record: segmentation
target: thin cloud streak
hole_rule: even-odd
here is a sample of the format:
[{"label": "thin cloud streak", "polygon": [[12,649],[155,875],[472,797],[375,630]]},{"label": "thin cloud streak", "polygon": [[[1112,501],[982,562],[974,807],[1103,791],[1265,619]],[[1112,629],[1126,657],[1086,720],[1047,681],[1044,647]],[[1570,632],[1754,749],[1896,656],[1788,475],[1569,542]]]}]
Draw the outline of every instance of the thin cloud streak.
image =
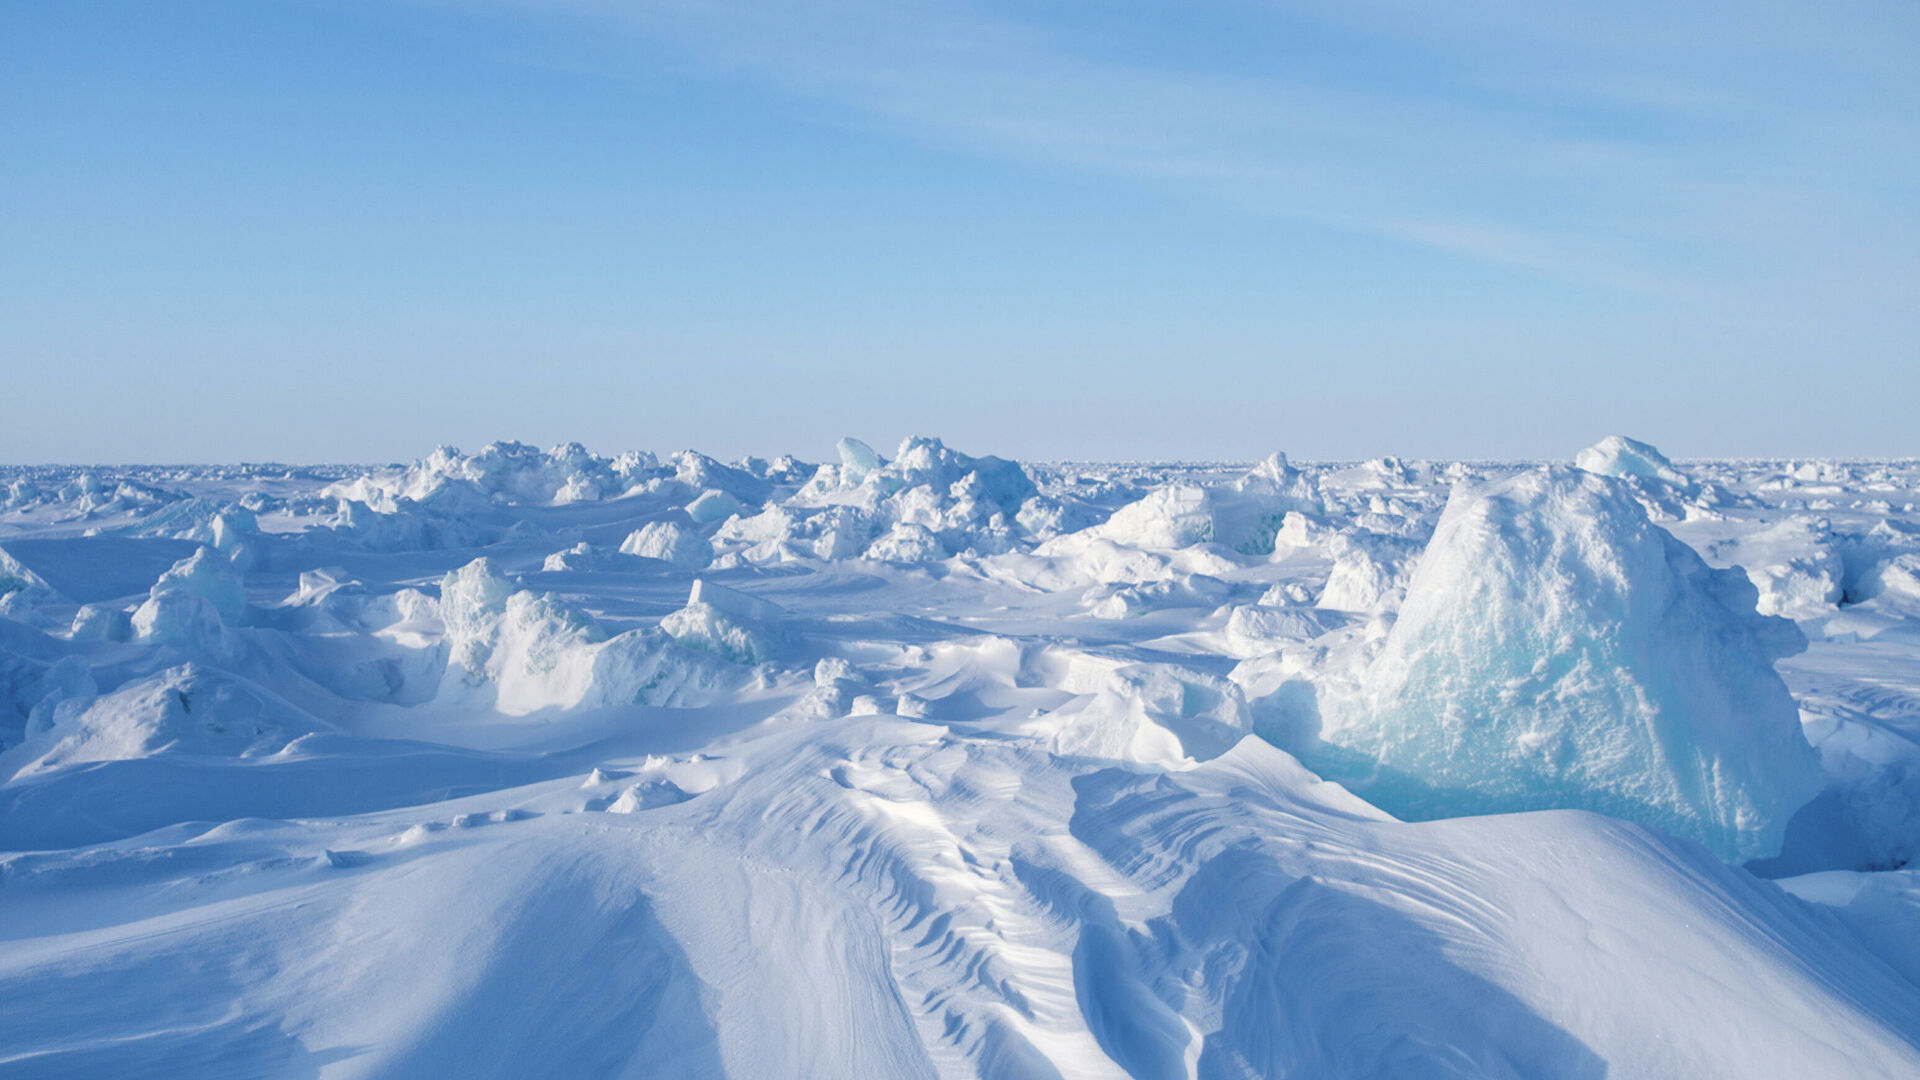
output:
[{"label": "thin cloud streak", "polygon": [[[1325,14],[1282,3],[1269,8],[1297,25],[1312,22],[1429,73],[1385,89],[1312,71],[1225,75],[1115,59],[1087,32],[1041,26],[968,4],[811,0],[775,5],[718,0],[617,4],[580,0],[505,0],[484,6],[582,19],[668,53],[707,77],[742,80],[849,110],[869,124],[958,150],[1189,188],[1267,214],[1414,243],[1476,260],[1637,293],[1734,292],[1727,275],[1774,274],[1787,265],[1838,273],[1838,253],[1775,246],[1745,226],[1771,205],[1784,235],[1819,235],[1824,216],[1901,214],[1858,197],[1843,151],[1914,140],[1916,122],[1898,109],[1835,113],[1827,87],[1861,83],[1892,105],[1914,100],[1916,80],[1889,63],[1886,42],[1832,11],[1742,4],[1678,13],[1645,4],[1556,11],[1493,0],[1449,8],[1376,0]],[[1772,197],[1782,175],[1794,181],[1788,197]],[[1743,208],[1720,228],[1721,207]]]}]

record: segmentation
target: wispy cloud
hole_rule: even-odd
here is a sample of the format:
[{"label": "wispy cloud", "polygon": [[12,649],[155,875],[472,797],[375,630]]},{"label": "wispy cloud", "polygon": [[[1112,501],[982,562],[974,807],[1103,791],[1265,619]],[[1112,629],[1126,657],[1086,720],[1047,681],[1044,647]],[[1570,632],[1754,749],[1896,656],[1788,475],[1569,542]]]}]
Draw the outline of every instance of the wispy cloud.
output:
[{"label": "wispy cloud", "polygon": [[[1885,235],[1915,232],[1911,196],[1920,183],[1920,79],[1909,59],[1920,38],[1920,10],[1906,4],[1826,6],[1774,3],[1540,5],[1503,0],[1440,6],[1406,0],[1365,0],[1347,5],[1168,5],[1159,23],[993,3],[848,0],[667,0],[626,4],[589,0],[495,0],[489,5],[585,21],[714,78],[739,79],[838,108],[849,118],[957,149],[1194,188],[1252,210],[1395,238],[1473,258],[1613,287],[1670,292],[1698,279],[1828,261],[1820,238],[1872,222]],[[1151,26],[1178,29],[1202,11],[1219,17],[1190,48],[1157,48]],[[1210,63],[1210,46],[1232,54],[1233,63]],[[1777,236],[1753,225],[1774,214]],[[1877,258],[1912,266],[1891,249]]]}]

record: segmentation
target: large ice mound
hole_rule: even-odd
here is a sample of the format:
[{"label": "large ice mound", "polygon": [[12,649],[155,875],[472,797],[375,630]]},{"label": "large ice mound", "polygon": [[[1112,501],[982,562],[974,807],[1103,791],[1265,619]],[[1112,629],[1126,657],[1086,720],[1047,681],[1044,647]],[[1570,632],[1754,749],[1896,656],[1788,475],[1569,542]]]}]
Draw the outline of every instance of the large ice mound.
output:
[{"label": "large ice mound", "polygon": [[1777,853],[1788,818],[1819,788],[1818,764],[1799,726],[1796,706],[1771,661],[1803,650],[1806,641],[1789,621],[1755,613],[1756,591],[1741,571],[1710,569],[1694,551],[1654,524],[1625,484],[1587,472],[1548,466],[1483,485],[1457,487],[1413,576],[1398,621],[1354,692],[1330,692],[1322,703],[1320,767],[1356,784],[1370,800],[1396,814],[1418,818],[1553,808],[1584,808],[1659,826],[1700,841],[1724,858],[1745,860]]}]

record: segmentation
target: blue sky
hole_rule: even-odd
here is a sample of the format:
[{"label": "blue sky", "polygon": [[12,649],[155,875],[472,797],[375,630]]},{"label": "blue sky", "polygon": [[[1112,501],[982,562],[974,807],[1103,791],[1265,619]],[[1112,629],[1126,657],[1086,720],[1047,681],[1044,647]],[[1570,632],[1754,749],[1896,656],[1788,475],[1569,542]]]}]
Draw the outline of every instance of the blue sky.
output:
[{"label": "blue sky", "polygon": [[1677,455],[1915,455],[1920,382],[1920,7],[1909,3],[1588,3],[984,2],[504,0],[67,3],[0,7],[0,357],[9,403],[0,461],[383,460],[500,439],[824,457],[841,433],[884,444],[920,431],[973,451],[1040,457],[1566,456],[1610,431],[1638,435]]}]

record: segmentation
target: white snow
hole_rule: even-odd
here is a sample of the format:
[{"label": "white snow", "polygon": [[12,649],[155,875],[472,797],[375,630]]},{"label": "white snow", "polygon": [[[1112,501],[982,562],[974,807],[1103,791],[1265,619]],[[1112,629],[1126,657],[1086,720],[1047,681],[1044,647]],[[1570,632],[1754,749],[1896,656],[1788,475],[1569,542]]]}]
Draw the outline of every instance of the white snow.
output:
[{"label": "white snow", "polygon": [[710,542],[695,530],[679,522],[670,520],[649,523],[629,535],[620,545],[619,552],[663,560],[691,570],[703,569],[712,562],[713,548]]},{"label": "white snow", "polygon": [[1571,467],[1512,462],[1012,463],[915,436],[886,456],[848,437],[822,463],[497,444],[393,467],[0,468],[0,1076],[491,1077],[1916,1077],[1920,1059],[1920,462],[1668,461],[1646,445],[1609,438]]},{"label": "white snow", "polygon": [[1614,434],[1577,453],[1575,461],[1577,468],[1600,475],[1655,482],[1678,487],[1692,487],[1692,481],[1651,444]]}]

